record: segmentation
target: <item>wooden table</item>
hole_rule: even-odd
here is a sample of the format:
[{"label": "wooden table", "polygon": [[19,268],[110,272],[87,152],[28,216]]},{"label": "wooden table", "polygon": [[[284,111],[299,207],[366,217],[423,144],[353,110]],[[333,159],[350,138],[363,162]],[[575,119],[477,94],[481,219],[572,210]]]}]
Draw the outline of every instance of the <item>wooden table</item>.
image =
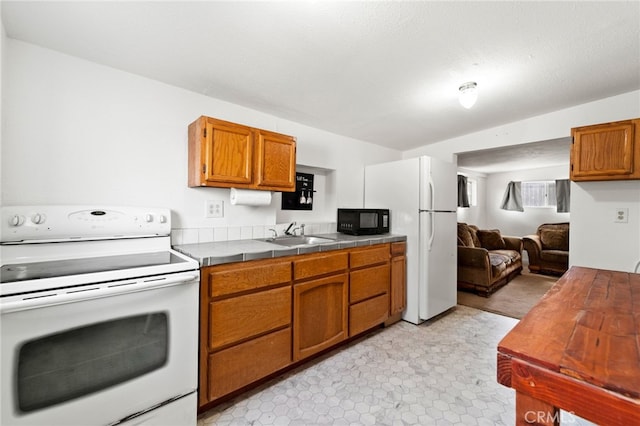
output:
[{"label": "wooden table", "polygon": [[559,408],[600,425],[640,425],[640,274],[635,274],[579,267],[571,267],[531,310],[498,344],[497,365],[497,382],[516,390],[516,425],[536,424],[547,425],[559,425]]}]

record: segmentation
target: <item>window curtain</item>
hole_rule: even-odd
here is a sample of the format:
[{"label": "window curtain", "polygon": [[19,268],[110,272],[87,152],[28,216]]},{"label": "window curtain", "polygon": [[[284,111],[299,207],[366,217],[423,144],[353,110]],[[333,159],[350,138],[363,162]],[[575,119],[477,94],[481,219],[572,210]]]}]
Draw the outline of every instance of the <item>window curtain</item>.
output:
[{"label": "window curtain", "polygon": [[501,209],[514,211],[518,211],[522,212],[524,211],[523,207],[521,189],[521,182],[516,182],[512,181],[508,183],[501,205]]},{"label": "window curtain", "polygon": [[562,180],[556,180],[555,183],[556,187],[557,209],[557,213],[566,213],[570,212],[570,179],[564,179]]},{"label": "window curtain", "polygon": [[462,175],[457,175],[458,189],[458,199],[457,206],[466,208],[470,207],[467,184],[467,177]]}]

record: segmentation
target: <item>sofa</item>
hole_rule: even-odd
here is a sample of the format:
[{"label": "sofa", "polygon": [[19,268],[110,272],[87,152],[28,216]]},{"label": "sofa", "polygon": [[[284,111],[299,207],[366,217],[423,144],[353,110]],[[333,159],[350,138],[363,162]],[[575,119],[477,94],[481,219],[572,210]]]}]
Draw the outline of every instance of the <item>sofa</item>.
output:
[{"label": "sofa", "polygon": [[480,230],[476,226],[458,222],[458,249],[457,286],[459,290],[475,292],[480,295],[487,297],[521,273],[522,269],[522,250],[523,246],[522,239],[518,237],[501,235],[500,230]]},{"label": "sofa", "polygon": [[539,274],[560,275],[567,271],[569,258],[569,222],[562,223],[546,223],[539,226],[535,234],[523,237],[523,242],[524,248],[527,252],[529,263],[528,267],[530,272]]}]

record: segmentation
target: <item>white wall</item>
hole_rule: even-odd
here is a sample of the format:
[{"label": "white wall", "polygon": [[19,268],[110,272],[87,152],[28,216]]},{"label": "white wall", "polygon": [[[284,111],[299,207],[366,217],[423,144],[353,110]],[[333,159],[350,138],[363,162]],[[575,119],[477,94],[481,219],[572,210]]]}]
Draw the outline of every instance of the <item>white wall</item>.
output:
[{"label": "white wall", "polygon": [[[259,237],[263,228],[274,226],[279,202],[267,207],[230,206],[228,188],[187,188],[187,126],[201,114],[295,136],[298,142],[297,163],[331,170],[337,194],[329,194],[334,205],[325,208],[326,216],[314,220],[335,221],[335,207],[362,207],[364,165],[402,157],[400,152],[306,126],[242,107],[12,39],[7,39],[3,49],[3,94],[5,98],[2,155],[2,204],[100,204],[168,207],[172,209],[173,228],[186,229],[182,243],[236,237]],[[225,200],[223,219],[204,219],[204,201],[209,199]]]},{"label": "white wall", "polygon": [[507,184],[511,181],[528,181],[545,180],[568,179],[569,175],[569,165],[490,174],[487,180],[488,191],[486,200],[487,214],[487,226],[491,229],[500,229],[503,235],[523,236],[535,233],[540,224],[547,223],[570,222],[570,213],[557,213],[555,208],[538,208],[524,207],[524,212],[502,210],[500,207]]},{"label": "white wall", "polygon": [[[4,79],[5,73],[4,71],[6,63],[5,57],[6,47],[5,49],[6,41],[6,35],[2,18],[2,7],[0,7],[0,188],[2,188],[2,151],[3,129],[4,118],[3,114],[4,98],[3,93]],[[0,199],[0,206],[2,203]]]},{"label": "white wall", "polygon": [[[627,271],[633,271],[636,262],[640,261],[640,222],[638,218],[640,207],[640,181],[627,182],[621,181],[571,184],[571,199],[570,265],[591,266],[600,268]],[[570,128],[584,125],[595,124],[640,117],[640,90],[627,93],[481,131],[429,145],[403,153],[403,159],[421,155],[430,155],[455,162],[456,153],[496,147],[506,146],[570,136]],[[611,222],[611,210],[616,207],[629,207],[629,224],[623,225]]]},{"label": "white wall", "polygon": [[[632,272],[635,266],[640,260],[640,181],[584,182],[572,183],[571,188],[572,205],[570,240],[570,264],[575,265]],[[617,208],[627,208],[629,212],[628,223],[615,223]]]}]

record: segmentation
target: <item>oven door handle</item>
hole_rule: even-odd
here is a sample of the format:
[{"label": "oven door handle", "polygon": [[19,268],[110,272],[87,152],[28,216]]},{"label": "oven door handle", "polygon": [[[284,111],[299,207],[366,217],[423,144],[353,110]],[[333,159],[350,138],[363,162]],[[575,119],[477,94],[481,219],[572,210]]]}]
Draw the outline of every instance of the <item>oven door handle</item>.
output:
[{"label": "oven door handle", "polygon": [[199,272],[191,272],[189,273],[180,273],[163,276],[141,278],[132,280],[126,280],[57,290],[40,295],[23,295],[22,299],[7,301],[0,301],[0,314],[39,308],[106,297],[110,297],[135,292],[146,291],[183,284],[199,280]]}]

